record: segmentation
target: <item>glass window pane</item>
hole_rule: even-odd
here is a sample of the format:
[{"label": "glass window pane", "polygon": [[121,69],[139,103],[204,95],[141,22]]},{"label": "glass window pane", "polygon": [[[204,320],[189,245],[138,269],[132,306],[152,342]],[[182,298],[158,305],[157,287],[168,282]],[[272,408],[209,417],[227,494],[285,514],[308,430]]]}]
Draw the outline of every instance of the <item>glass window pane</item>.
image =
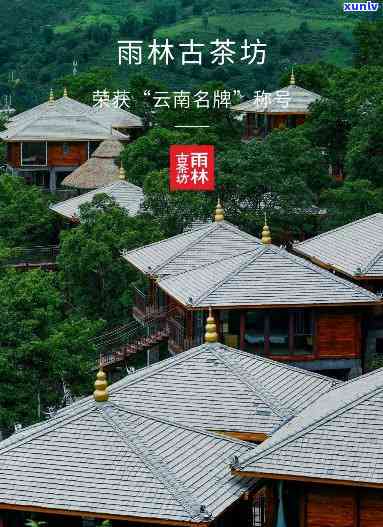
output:
[{"label": "glass window pane", "polygon": [[294,322],[294,353],[300,355],[313,354],[313,316],[311,310],[298,310],[293,312]]},{"label": "glass window pane", "polygon": [[245,326],[245,349],[248,351],[263,352],[265,345],[265,312],[256,310],[254,311],[249,311],[246,313]]},{"label": "glass window pane", "polygon": [[290,315],[289,311],[287,309],[283,310],[270,310],[270,328],[269,336],[270,355],[289,355],[289,337]]},{"label": "glass window pane", "polygon": [[47,164],[46,155],[46,142],[23,142],[22,145],[22,165],[36,166],[45,165]]},{"label": "glass window pane", "polygon": [[232,310],[227,312],[227,318],[225,314],[221,320],[221,329],[223,336],[223,340],[226,345],[235,348],[240,348],[240,318],[241,314],[239,310]]}]

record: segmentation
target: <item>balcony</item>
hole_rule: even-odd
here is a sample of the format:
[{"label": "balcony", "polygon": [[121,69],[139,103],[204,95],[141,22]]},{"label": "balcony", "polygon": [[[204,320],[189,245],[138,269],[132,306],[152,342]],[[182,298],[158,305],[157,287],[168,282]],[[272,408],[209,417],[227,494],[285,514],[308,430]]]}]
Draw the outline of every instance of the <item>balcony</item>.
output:
[{"label": "balcony", "polygon": [[167,321],[168,348],[170,353],[175,354],[182,352],[199,345],[203,343],[203,334],[193,337],[187,337],[186,332],[185,324],[183,320],[176,319],[170,316]]},{"label": "balcony", "polygon": [[52,270],[56,268],[57,262],[56,262],[59,252],[59,246],[35,246],[28,248],[12,248],[10,257],[4,261],[2,265],[6,267],[13,267],[17,269],[25,270],[37,268],[41,268],[49,270]]}]

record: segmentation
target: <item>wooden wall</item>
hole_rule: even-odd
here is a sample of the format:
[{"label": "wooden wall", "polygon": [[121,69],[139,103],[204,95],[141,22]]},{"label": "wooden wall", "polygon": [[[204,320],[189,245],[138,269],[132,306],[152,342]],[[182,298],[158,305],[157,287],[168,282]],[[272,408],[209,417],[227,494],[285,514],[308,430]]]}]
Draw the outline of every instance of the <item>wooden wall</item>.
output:
[{"label": "wooden wall", "polygon": [[[77,142],[75,143],[68,143],[69,150],[67,154],[64,154],[63,143],[48,143],[48,166],[77,166],[83,164],[88,158],[88,142]],[[17,167],[21,167],[21,147],[20,143],[8,143],[7,150],[7,161],[10,166]]]},{"label": "wooden wall", "polygon": [[306,487],[305,499],[301,516],[302,520],[300,527],[383,527],[383,489],[379,490],[353,487],[325,486],[318,486],[314,487]]},{"label": "wooden wall", "polygon": [[65,154],[64,152],[63,143],[48,143],[48,166],[74,166],[83,164],[88,158],[88,146],[87,142],[77,142],[75,143],[66,143],[68,146],[68,152]]},{"label": "wooden wall", "polygon": [[354,527],[355,510],[354,509],[355,493],[353,490],[338,488],[334,489],[326,488],[316,488],[306,493],[305,512],[305,524],[301,527]]},{"label": "wooden wall", "polygon": [[319,314],[316,325],[316,353],[319,358],[356,358],[360,357],[361,349],[361,320],[359,315],[350,313],[348,314],[326,314]]},{"label": "wooden wall", "polygon": [[11,166],[16,167],[20,167],[21,163],[21,148],[20,143],[7,143],[7,163]]}]

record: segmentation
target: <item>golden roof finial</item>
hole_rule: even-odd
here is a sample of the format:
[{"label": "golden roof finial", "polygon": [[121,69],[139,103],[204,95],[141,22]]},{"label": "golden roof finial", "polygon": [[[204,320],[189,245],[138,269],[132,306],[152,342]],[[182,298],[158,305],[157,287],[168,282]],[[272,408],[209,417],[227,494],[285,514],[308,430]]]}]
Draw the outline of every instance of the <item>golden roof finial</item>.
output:
[{"label": "golden roof finial", "polygon": [[209,307],[209,314],[207,320],[207,322],[205,328],[206,331],[205,336],[205,343],[213,343],[218,341],[218,337],[217,330],[211,307]]},{"label": "golden roof finial", "polygon": [[100,366],[94,386],[96,388],[93,394],[95,402],[104,402],[108,401],[108,385],[106,375],[102,368],[102,366]]},{"label": "golden roof finial", "polygon": [[267,215],[265,211],[265,223],[262,232],[262,237],[261,239],[262,243],[266,245],[271,244],[272,240],[271,239],[271,235],[270,230],[267,224]]},{"label": "golden roof finial", "polygon": [[68,97],[68,94],[67,89],[65,86],[63,92],[63,97]]},{"label": "golden roof finial", "polygon": [[54,103],[54,93],[52,87],[50,90],[49,101],[49,103]]},{"label": "golden roof finial", "polygon": [[125,180],[126,178],[126,174],[123,166],[122,163],[121,163],[119,171],[119,179],[121,180]]},{"label": "golden roof finial", "polygon": [[290,80],[290,85],[295,85],[296,81],[295,80],[294,67],[292,67],[291,75]]},{"label": "golden roof finial", "polygon": [[215,222],[223,221],[224,219],[224,210],[222,206],[219,197],[218,199],[217,206],[215,210],[215,216],[214,218]]}]

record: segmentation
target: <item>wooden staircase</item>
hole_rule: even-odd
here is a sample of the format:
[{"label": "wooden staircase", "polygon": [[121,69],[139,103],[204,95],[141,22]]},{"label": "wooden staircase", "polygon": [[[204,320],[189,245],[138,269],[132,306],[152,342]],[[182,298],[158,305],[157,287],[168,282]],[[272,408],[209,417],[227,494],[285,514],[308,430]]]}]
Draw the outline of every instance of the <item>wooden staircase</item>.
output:
[{"label": "wooden staircase", "polygon": [[148,315],[141,323],[135,320],[125,325],[115,328],[104,333],[98,337],[92,339],[99,354],[101,365],[105,368],[110,368],[114,366],[125,362],[131,356],[154,347],[168,338],[169,334],[167,323],[167,317],[171,311],[161,311]]}]

